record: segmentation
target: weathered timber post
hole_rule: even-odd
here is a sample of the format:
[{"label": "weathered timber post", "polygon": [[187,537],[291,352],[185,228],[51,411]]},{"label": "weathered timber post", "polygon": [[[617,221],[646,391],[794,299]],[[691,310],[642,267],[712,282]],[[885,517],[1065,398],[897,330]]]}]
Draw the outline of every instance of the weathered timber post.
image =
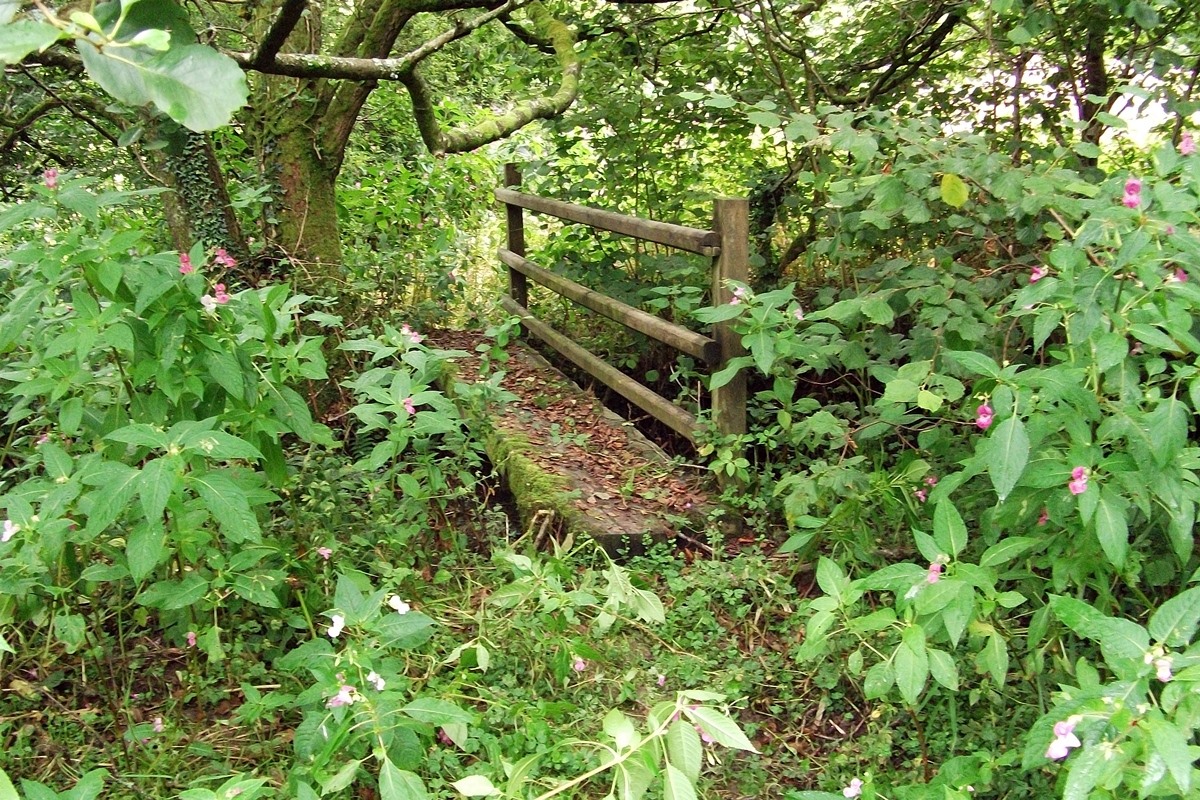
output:
[{"label": "weathered timber post", "polygon": [[[729,280],[746,283],[748,279],[749,247],[749,200],[742,198],[720,198],[714,201],[714,216],[713,229],[720,235],[720,253],[714,261],[712,273],[712,305],[728,304],[733,298],[732,292],[726,285]],[[746,433],[746,407],[747,393],[745,375],[740,372],[725,385],[713,391],[713,418],[721,435],[740,435]],[[733,329],[731,321],[715,323],[713,336],[720,348],[720,362],[716,369],[723,368],[732,358],[745,354],[739,338]]]},{"label": "weathered timber post", "polygon": [[[523,220],[523,209],[517,206],[506,203],[507,249],[519,256],[524,257],[526,253]],[[509,296],[523,308],[528,308],[528,288],[526,275],[510,267],[508,271],[509,277]],[[510,162],[504,165],[504,186],[518,190],[522,179],[518,165]]]}]

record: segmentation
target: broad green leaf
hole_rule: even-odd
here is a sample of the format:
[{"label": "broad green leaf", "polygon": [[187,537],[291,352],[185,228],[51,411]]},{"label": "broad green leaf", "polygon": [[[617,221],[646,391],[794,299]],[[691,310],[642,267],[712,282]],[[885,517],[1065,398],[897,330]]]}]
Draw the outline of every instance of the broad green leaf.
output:
[{"label": "broad green leaf", "polygon": [[423,697],[416,699],[399,710],[403,713],[421,722],[439,726],[457,723],[469,725],[474,723],[475,715],[460,708],[456,705],[447,701],[436,698]]},{"label": "broad green leaf", "polygon": [[843,600],[845,590],[849,583],[849,579],[845,575],[837,563],[826,557],[821,557],[817,565],[816,576],[817,582],[822,591],[840,605]]},{"label": "broad green leaf", "polygon": [[1030,444],[1023,424],[1017,416],[1010,416],[998,425],[991,438],[991,446],[988,459],[988,472],[1000,501],[1004,501],[1020,479],[1028,461]]},{"label": "broad green leaf", "polygon": [[618,749],[625,750],[638,744],[639,738],[635,727],[628,717],[618,709],[611,709],[604,718],[602,725],[604,731],[613,738]]},{"label": "broad green leaf", "polygon": [[930,675],[940,685],[952,691],[957,691],[959,687],[959,677],[956,663],[950,654],[937,648],[929,648],[927,652]]},{"label": "broad green leaf", "polygon": [[175,487],[176,480],[175,463],[171,457],[153,459],[144,465],[138,480],[138,492],[144,514],[148,520],[160,522],[167,503]]},{"label": "broad green leaf", "polygon": [[699,778],[703,757],[701,740],[694,726],[681,719],[677,719],[671,724],[666,736],[667,751],[668,761],[683,773],[693,783]]},{"label": "broad green leaf", "polygon": [[20,20],[0,25],[0,63],[9,64],[19,63],[32,52],[40,52],[56,42],[60,36],[60,30],[46,23],[29,20]]},{"label": "broad green leaf", "polygon": [[969,196],[967,185],[959,176],[951,173],[943,173],[940,190],[943,202],[955,208],[960,208],[966,204]]},{"label": "broad green leaf", "polygon": [[84,617],[78,614],[60,613],[53,618],[53,628],[55,639],[64,646],[65,651],[69,654],[74,653],[86,643],[86,623]]},{"label": "broad green leaf", "polygon": [[227,123],[235,112],[245,104],[248,94],[244,74],[234,61],[210,48],[199,44],[177,45],[165,52],[154,54],[135,48],[121,48],[121,59],[111,57],[86,41],[78,40],[78,46],[87,72],[105,91],[126,104],[137,107],[152,103],[177,122],[196,132],[212,130]]},{"label": "broad green leaf", "polygon": [[1131,620],[1120,618],[1107,618],[1099,623],[1099,635],[1097,639],[1101,646],[1102,653],[1110,666],[1116,666],[1115,662],[1121,658],[1142,662],[1145,655],[1150,648],[1149,636],[1146,629]]},{"label": "broad green leaf", "polygon": [[1099,496],[1093,518],[1097,537],[1104,552],[1110,563],[1118,569],[1123,569],[1128,551],[1128,529],[1123,499],[1106,487],[1098,487]]},{"label": "broad green leaf", "polygon": [[1006,538],[986,549],[980,558],[980,567],[997,567],[1005,564],[1043,542],[1041,540],[1031,537],[1014,536]]},{"label": "broad green leaf", "polygon": [[362,759],[353,759],[347,761],[338,772],[321,782],[322,794],[330,794],[342,791],[354,783],[359,769],[362,763]]},{"label": "broad green leaf", "polygon": [[257,518],[250,506],[246,493],[228,474],[220,470],[214,470],[209,472],[189,475],[189,482],[200,497],[211,515],[231,542],[236,543],[247,541],[257,542],[262,538]]},{"label": "broad green leaf", "polygon": [[895,683],[895,674],[891,661],[882,661],[874,665],[868,670],[864,679],[863,690],[866,699],[871,700],[881,698],[888,694]]},{"label": "broad green leaf", "polygon": [[921,626],[913,625],[904,629],[901,642],[894,653],[893,664],[897,686],[905,702],[911,706],[916,706],[929,676],[928,659],[925,646],[925,635]]},{"label": "broad green leaf", "polygon": [[1193,587],[1167,600],[1153,615],[1148,624],[1148,633],[1153,640],[1173,648],[1182,648],[1189,644],[1200,623],[1200,587]]},{"label": "broad green leaf", "polygon": [[696,722],[717,742],[725,746],[756,753],[758,752],[738,726],[736,722],[723,714],[711,708],[703,706],[688,710],[688,716]]},{"label": "broad green leaf", "polygon": [[1148,728],[1151,741],[1157,753],[1165,762],[1178,788],[1184,797],[1189,796],[1194,757],[1190,750],[1191,729],[1184,733],[1176,724],[1164,719],[1156,712],[1151,712],[1142,722]]},{"label": "broad green leaf", "polygon": [[102,768],[89,771],[81,777],[72,789],[61,796],[63,800],[96,800],[104,789],[104,783],[109,774],[108,770]]},{"label": "broad green leaf", "polygon": [[628,760],[616,766],[616,774],[614,782],[616,793],[616,800],[639,800],[646,792],[655,779],[655,775],[647,765],[639,761],[633,760]]},{"label": "broad green leaf", "polygon": [[126,556],[131,576],[135,582],[139,582],[146,578],[163,559],[167,555],[166,535],[161,522],[147,521],[138,525],[130,532],[126,548]]},{"label": "broad green leaf", "polygon": [[411,772],[397,768],[385,755],[380,766],[379,780],[380,800],[426,800],[428,796],[425,786],[419,777]]},{"label": "broad green leaf", "polygon": [[280,578],[272,573],[243,573],[234,575],[229,584],[237,595],[254,604],[266,608],[282,608],[281,603],[274,590],[281,582]]},{"label": "broad green leaf", "polygon": [[1071,597],[1052,595],[1050,599],[1050,607],[1055,616],[1075,633],[1094,642],[1101,634],[1104,621],[1109,618],[1103,613],[1086,603]]},{"label": "broad green leaf", "polygon": [[1008,651],[1004,637],[998,633],[993,633],[988,637],[988,641],[980,655],[982,664],[991,675],[997,686],[1003,687],[1005,683],[1009,661]]},{"label": "broad green leaf", "polygon": [[201,576],[193,572],[180,581],[159,581],[151,585],[137,595],[136,600],[140,605],[167,610],[172,610],[184,608],[200,600],[207,592],[209,585]]},{"label": "broad green leaf", "polygon": [[21,800],[15,787],[6,772],[0,767],[0,800]]},{"label": "broad green leaf", "polygon": [[664,789],[665,800],[698,800],[693,783],[683,772],[668,761],[665,768]]},{"label": "broad green leaf", "polygon": [[937,503],[934,513],[934,536],[938,546],[952,557],[957,557],[967,542],[968,535],[966,527],[961,516],[954,505],[947,498]]},{"label": "broad green leaf", "polygon": [[1069,758],[1067,778],[1063,792],[1063,800],[1088,800],[1092,790],[1109,766],[1108,761],[1105,757],[1105,750],[1095,746],[1089,746]]},{"label": "broad green leaf", "polygon": [[459,793],[468,797],[483,797],[500,795],[499,791],[486,776],[478,775],[471,775],[456,781],[452,784]]},{"label": "broad green leaf", "polygon": [[991,377],[999,377],[1001,370],[999,366],[993,359],[983,354],[973,351],[945,351],[942,355],[973,374]]}]

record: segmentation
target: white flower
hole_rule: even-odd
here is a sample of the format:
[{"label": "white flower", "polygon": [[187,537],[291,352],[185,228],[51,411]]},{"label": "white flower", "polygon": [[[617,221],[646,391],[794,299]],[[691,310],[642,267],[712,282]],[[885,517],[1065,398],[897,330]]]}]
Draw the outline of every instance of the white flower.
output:
[{"label": "white flower", "polygon": [[333,614],[331,617],[332,623],[327,631],[327,635],[332,639],[336,639],[341,633],[345,626],[345,616],[338,614]]},{"label": "white flower", "polygon": [[217,299],[210,295],[206,294],[200,298],[201,304],[205,311],[210,312],[210,313],[215,311],[218,304]]},{"label": "white flower", "polygon": [[411,611],[411,606],[397,595],[391,595],[386,603],[399,614],[403,615]]},{"label": "white flower", "polygon": [[354,687],[349,685],[342,685],[337,694],[327,702],[327,708],[335,708],[352,704],[361,698]]},{"label": "white flower", "polygon": [[374,671],[371,671],[367,677],[367,682],[371,684],[378,691],[383,691],[385,687],[385,682],[383,678]]},{"label": "white flower", "polygon": [[0,542],[7,542],[13,538],[13,536],[21,530],[21,526],[12,522],[11,520],[6,519],[3,524],[3,529],[1,534],[0,532]]}]

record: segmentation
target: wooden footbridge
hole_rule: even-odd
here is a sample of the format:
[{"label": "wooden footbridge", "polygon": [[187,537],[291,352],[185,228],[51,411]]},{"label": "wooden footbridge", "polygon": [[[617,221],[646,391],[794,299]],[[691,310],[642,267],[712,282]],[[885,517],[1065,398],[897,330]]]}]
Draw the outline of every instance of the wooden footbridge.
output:
[{"label": "wooden footbridge", "polygon": [[[513,491],[524,525],[540,534],[551,528],[562,534],[588,533],[612,551],[643,537],[666,538],[678,534],[684,520],[698,518],[714,508],[706,492],[702,469],[683,474],[630,424],[606,410],[593,394],[581,390],[527,346],[511,347],[505,387],[519,398],[497,422],[488,451]],[[526,256],[525,215],[527,211],[711,258],[711,297],[717,305],[733,300],[729,282],[748,280],[748,205],[745,199],[719,199],[714,202],[712,229],[704,230],[559,201],[519,191],[521,176],[516,165],[508,164],[503,187],[494,192],[506,210],[507,244],[498,253],[509,274],[508,294],[501,299],[502,308],[519,319],[523,329],[599,383],[606,386],[695,445],[703,425],[699,417],[627,375],[538,318],[528,309],[530,280],[582,306],[689,355],[714,373],[743,351],[729,323],[717,323],[710,337],[647,313],[537,265]],[[708,395],[708,416],[720,434],[744,434],[746,422],[745,379],[740,375]],[[470,341],[446,342],[474,352]]]}]

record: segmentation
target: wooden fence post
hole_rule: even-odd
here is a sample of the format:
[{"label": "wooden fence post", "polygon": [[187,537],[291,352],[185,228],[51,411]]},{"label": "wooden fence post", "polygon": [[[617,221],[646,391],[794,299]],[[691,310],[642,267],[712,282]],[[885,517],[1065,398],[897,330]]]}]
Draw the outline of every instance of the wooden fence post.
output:
[{"label": "wooden fence post", "polygon": [[[522,207],[506,204],[507,249],[521,257],[526,256]],[[510,267],[508,271],[509,275],[509,296],[523,308],[528,308],[528,290],[527,279],[525,275]],[[504,186],[516,189],[520,187],[522,177],[518,165],[510,162],[504,165]]]},{"label": "wooden fence post", "polygon": [[[714,305],[728,304],[734,295],[725,283],[730,280],[746,283],[748,279],[749,247],[748,200],[743,198],[720,198],[714,201],[714,219],[713,228],[720,236],[720,252],[713,265],[712,276],[712,301]],[[740,373],[725,385],[713,391],[713,415],[718,431],[725,436],[746,434],[746,410],[747,392],[744,374]],[[734,332],[730,320],[715,324],[713,338],[719,343],[721,356],[718,369],[724,367],[730,359],[745,354],[739,336]]]}]

